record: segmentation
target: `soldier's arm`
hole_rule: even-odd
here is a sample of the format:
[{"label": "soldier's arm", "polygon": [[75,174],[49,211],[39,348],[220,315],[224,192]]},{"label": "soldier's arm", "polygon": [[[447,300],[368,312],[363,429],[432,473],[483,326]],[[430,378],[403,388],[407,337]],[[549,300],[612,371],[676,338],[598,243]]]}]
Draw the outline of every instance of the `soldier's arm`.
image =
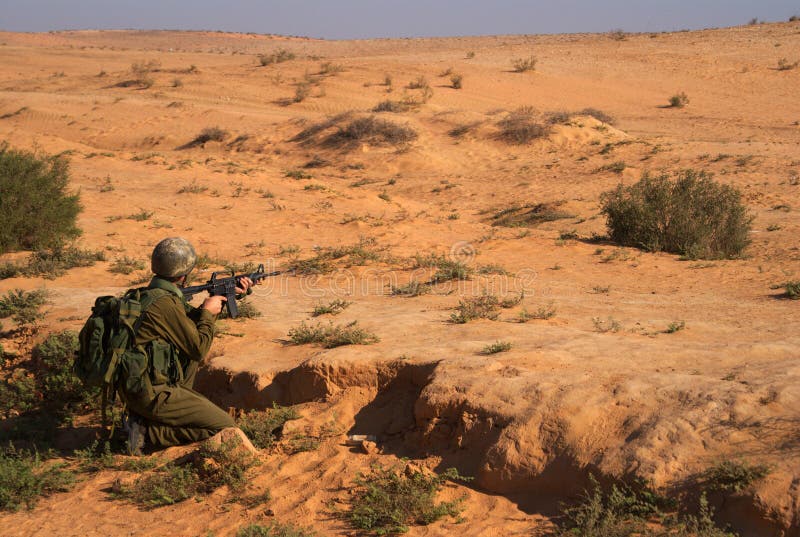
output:
[{"label": "soldier's arm", "polygon": [[171,343],[185,356],[191,360],[201,361],[208,352],[213,341],[215,316],[207,310],[202,308],[194,308],[188,316],[186,311],[178,297],[169,296],[156,301],[147,311],[149,325],[165,339]]}]

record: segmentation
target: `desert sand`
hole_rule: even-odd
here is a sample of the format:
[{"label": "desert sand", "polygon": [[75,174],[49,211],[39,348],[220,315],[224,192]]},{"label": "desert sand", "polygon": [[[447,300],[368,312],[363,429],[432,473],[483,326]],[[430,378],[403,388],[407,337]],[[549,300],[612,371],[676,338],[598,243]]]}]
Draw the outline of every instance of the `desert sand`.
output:
[{"label": "desert sand", "polygon": [[[41,34],[0,33],[0,138],[15,147],[69,154],[73,188],[81,192],[80,246],[105,250],[109,261],[53,279],[19,278],[0,281],[0,290],[46,288],[50,293],[46,329],[79,328],[96,295],[121,292],[147,273],[111,274],[109,264],[124,255],[146,262],[153,245],[164,236],[183,235],[210,257],[282,268],[292,257],[311,258],[316,249],[373,240],[382,258],[319,277],[283,275],[258,288],[252,299],[262,317],[226,323],[213,348],[199,386],[224,408],[263,409],[275,403],[300,405],[303,418],[289,427],[312,433],[329,423],[341,433],[325,439],[318,450],[295,455],[267,454],[255,483],[272,491],[274,520],[305,525],[324,535],[351,535],[354,531],[330,512],[357,471],[406,456],[434,470],[454,466],[475,481],[447,487],[447,495],[466,495],[463,524],[449,520],[411,529],[409,535],[531,535],[545,526],[560,502],[576,498],[594,476],[646,480],[662,491],[676,490],[722,459],[770,465],[772,473],[734,501],[713,500],[721,518],[745,536],[800,536],[800,303],[782,299],[775,285],[800,276],[800,98],[800,69],[777,70],[778,59],[800,60],[800,22],[703,31],[629,35],[621,41],[606,35],[507,36],[330,42],[321,40],[207,32],[70,31]],[[634,183],[644,171],[701,169],[742,190],[755,222],[746,259],[698,262],[583,239],[606,233],[599,195],[621,182]],[[233,535],[239,526],[264,516],[217,496],[146,512],[106,496],[116,473],[103,472],[27,511],[0,515],[2,535]],[[408,145],[330,146],[319,135],[305,142],[292,141],[305,128],[346,112],[366,117],[377,103],[419,93],[404,86],[423,75],[434,89],[429,102],[410,110],[376,116],[415,128],[419,137]],[[333,322],[356,322],[381,338],[377,344],[329,349],[288,343],[287,332],[309,318],[313,306],[338,297],[352,302]],[[581,114],[530,145],[510,145],[496,138],[497,120],[522,105],[544,113],[596,108],[615,118],[613,126]],[[450,254],[475,266],[500,265],[508,274],[474,275],[472,280],[435,286],[432,293],[412,298],[391,295],[390,286],[430,276],[407,260],[417,254]],[[521,305],[502,311],[499,319],[455,324],[447,322],[460,298],[489,291],[503,297],[525,293]],[[557,203],[574,217],[527,228],[492,227],[491,216],[515,204]],[[376,435],[380,451],[367,455],[344,445],[345,432]],[[157,60],[150,87],[120,84],[131,79],[131,64]],[[296,53],[294,60],[261,67],[257,56],[282,48]],[[532,312],[553,305],[552,319],[513,322],[523,307]],[[511,61],[533,55],[539,60],[535,72],[515,73]],[[223,141],[190,142],[210,126],[228,132]],[[309,97],[292,103],[297,84],[308,73],[312,80]],[[485,357],[480,349],[497,341],[510,342],[512,350]],[[667,108],[668,98],[681,91],[691,99],[685,108]],[[463,75],[463,89],[452,89],[446,69]],[[154,213],[145,221],[120,218],[141,210]],[[667,334],[669,324],[684,322],[686,328]],[[602,332],[612,318],[620,330]],[[625,162],[619,174],[607,166]],[[195,184],[197,193],[178,192]]]}]

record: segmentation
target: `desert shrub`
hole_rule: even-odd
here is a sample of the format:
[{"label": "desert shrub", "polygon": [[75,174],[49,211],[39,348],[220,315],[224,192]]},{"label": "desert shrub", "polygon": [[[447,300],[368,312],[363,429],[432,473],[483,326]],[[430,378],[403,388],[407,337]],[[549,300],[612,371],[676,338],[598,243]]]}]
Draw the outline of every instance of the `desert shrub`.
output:
[{"label": "desert shrub", "polygon": [[793,69],[800,65],[800,62],[796,61],[792,63],[785,58],[778,59],[777,68],[780,71],[784,71]]},{"label": "desert shrub", "polygon": [[0,319],[11,317],[14,322],[19,326],[31,325],[44,317],[39,308],[45,304],[47,295],[46,290],[37,290],[26,292],[21,289],[16,289],[7,292],[5,296],[0,297]]},{"label": "desert shrub", "polygon": [[664,251],[692,258],[714,259],[739,257],[749,242],[748,236],[752,220],[742,202],[741,193],[735,187],[714,182],[710,173],[685,170],[677,174],[674,182],[666,172],[656,176],[645,174],[639,182],[627,187],[620,184],[616,189],[604,193],[602,197],[602,210],[607,217],[607,225],[611,240],[623,245],[636,247],[651,251]]},{"label": "desert shrub", "polygon": [[221,142],[227,137],[228,133],[219,127],[206,127],[199,133],[191,143],[198,145],[211,141]]},{"label": "desert shrub", "polygon": [[279,524],[275,523],[267,526],[256,524],[252,524],[239,529],[235,537],[315,537],[316,534],[312,531],[308,530],[288,524]]},{"label": "desert shrub", "polygon": [[190,467],[170,463],[163,466],[156,471],[137,478],[135,482],[128,486],[123,486],[117,494],[121,497],[146,508],[153,508],[177,503],[193,497],[199,492],[201,484],[198,474]]},{"label": "desert shrub", "polygon": [[325,62],[320,64],[320,68],[319,75],[335,75],[344,71],[344,67],[340,64],[335,64],[331,62]]},{"label": "desert shrub", "polygon": [[557,111],[555,112],[551,112],[546,114],[545,121],[548,124],[553,125],[557,124],[566,125],[570,123],[573,115],[568,112],[564,111]]},{"label": "desert shrub", "polygon": [[623,41],[627,39],[627,34],[621,29],[614,29],[609,32],[609,37],[613,40],[619,41]]},{"label": "desert shrub", "polygon": [[593,108],[585,108],[578,113],[582,115],[587,115],[607,124],[612,125],[615,123],[615,119],[611,116],[600,110]]},{"label": "desert shrub", "polygon": [[381,112],[402,113],[411,110],[414,106],[414,104],[407,101],[400,101],[384,100],[376,105],[372,110],[374,112]]},{"label": "desert shrub", "polygon": [[517,320],[521,323],[525,323],[531,320],[546,320],[555,316],[556,312],[555,306],[551,302],[550,304],[541,306],[534,312],[529,312],[525,307],[519,312]]},{"label": "desert shrub", "polygon": [[550,132],[550,127],[535,120],[533,108],[528,107],[522,107],[510,113],[497,124],[499,131],[498,135],[499,139],[508,143],[520,145],[527,144],[536,139],[547,136]]},{"label": "desert shrub", "polygon": [[194,179],[191,183],[183,186],[176,192],[179,194],[187,193],[198,194],[202,193],[208,190],[208,187],[203,185],[198,184]]},{"label": "desert shrub", "polygon": [[420,296],[429,293],[432,288],[428,285],[415,280],[414,280],[405,285],[399,286],[391,286],[391,293],[394,295],[413,297]]},{"label": "desert shrub", "polygon": [[682,108],[686,106],[689,102],[689,98],[685,92],[680,92],[670,97],[669,102],[669,106],[673,108]]},{"label": "desert shrub", "polygon": [[512,65],[514,72],[522,73],[525,72],[535,70],[537,60],[535,56],[530,56],[526,58],[517,58],[512,60]]},{"label": "desert shrub", "polygon": [[296,55],[292,52],[282,48],[270,54],[259,54],[258,59],[261,66],[267,66],[272,64],[286,62],[295,59]]},{"label": "desert shrub", "polygon": [[347,515],[351,523],[355,528],[374,532],[381,535],[407,532],[410,524],[428,525],[445,516],[458,517],[462,509],[460,500],[448,502],[437,502],[436,497],[446,480],[463,479],[453,467],[440,475],[425,473],[407,466],[404,470],[374,466],[368,474],[359,474],[354,481],[355,487],[349,500],[352,508]]},{"label": "desert shrub", "polygon": [[57,409],[59,413],[65,413],[90,403],[97,393],[95,390],[87,390],[72,370],[74,355],[78,348],[78,335],[73,331],[67,330],[51,334],[44,340],[33,348],[31,355],[32,366],[38,389],[41,393],[45,406]]},{"label": "desert shrub", "polygon": [[497,341],[497,342],[487,345],[482,349],[481,354],[485,355],[489,355],[508,351],[512,348],[512,344],[509,342]]},{"label": "desert shrub", "polygon": [[500,300],[494,295],[487,294],[476,297],[460,300],[456,308],[457,312],[450,315],[450,322],[457,324],[464,324],[472,320],[481,319],[497,320],[499,316],[499,311],[501,307]]},{"label": "desert shrub", "polygon": [[785,289],[785,293],[786,297],[792,299],[796,300],[800,299],[800,280],[796,281],[792,281],[786,282],[783,286]]},{"label": "desert shrub", "polygon": [[310,96],[312,87],[310,83],[306,82],[301,82],[296,85],[295,92],[294,96],[292,100],[296,103],[300,103]]},{"label": "desert shrub", "polygon": [[461,89],[462,87],[463,80],[463,76],[460,74],[452,74],[450,77],[451,87],[455,89]]},{"label": "desert shrub", "polygon": [[319,256],[308,258],[309,259],[295,259],[289,262],[285,267],[286,271],[294,273],[298,275],[313,275],[326,274],[332,272],[335,268],[329,259]]},{"label": "desert shrub", "polygon": [[765,465],[753,465],[743,461],[739,461],[725,460],[708,469],[703,475],[706,486],[712,490],[716,490],[726,492],[738,492],[749,487],[754,483],[766,477],[771,471],[769,467]]},{"label": "desert shrub", "polygon": [[75,481],[73,473],[66,469],[64,464],[50,463],[43,462],[38,454],[18,450],[10,447],[0,449],[0,510],[9,511],[16,511],[23,507],[33,508],[41,497],[57,492],[69,490]]},{"label": "desert shrub", "polygon": [[408,143],[416,139],[418,135],[410,126],[397,124],[374,116],[369,116],[355,119],[332,135],[329,142],[364,142],[395,145]]},{"label": "desert shrub", "polygon": [[124,274],[130,274],[134,271],[139,270],[143,270],[145,267],[144,263],[140,260],[126,256],[116,259],[110,266],[108,270],[113,273]]},{"label": "desert shrub", "polygon": [[300,326],[290,329],[288,336],[294,344],[301,344],[318,343],[327,349],[345,345],[366,345],[376,343],[380,341],[377,336],[359,327],[356,320],[343,326],[330,323],[324,326],[320,323],[313,325],[308,325],[303,321]]},{"label": "desert shrub", "polygon": [[439,283],[454,280],[469,280],[474,271],[464,262],[454,259],[450,259],[446,256],[432,253],[427,255],[417,254],[414,257],[414,268],[431,268],[435,270],[430,283]]},{"label": "desert shrub", "polygon": [[77,237],[81,233],[76,224],[76,218],[81,209],[78,194],[70,194],[66,191],[69,181],[69,164],[63,157],[40,155],[27,151],[10,149],[4,141],[0,146],[0,254],[14,250],[58,247],[66,240]]},{"label": "desert shrub", "polygon": [[238,427],[245,433],[255,446],[261,449],[268,449],[272,448],[281,435],[284,424],[288,421],[298,419],[299,415],[293,407],[280,407],[276,405],[271,409],[263,411],[253,411],[242,414],[237,420]]},{"label": "desert shrub", "polygon": [[319,304],[313,308],[312,315],[314,317],[327,314],[336,315],[343,311],[353,303],[341,299],[337,299],[325,304]]},{"label": "desert shrub", "polygon": [[425,76],[420,75],[418,78],[408,83],[407,88],[410,89],[422,89],[430,86],[430,85]]},{"label": "desert shrub", "polygon": [[151,75],[152,72],[159,70],[161,63],[157,60],[151,60],[147,61],[139,61],[132,64],[130,69],[134,79],[128,83],[123,83],[123,85],[136,84],[144,88],[149,88],[153,85],[154,81]]},{"label": "desert shrub", "polygon": [[557,202],[545,203],[521,205],[516,205],[502,210],[494,214],[491,218],[491,223],[494,226],[513,227],[529,227],[538,225],[545,222],[549,222],[564,219],[574,218],[575,215],[558,209],[561,203]]}]

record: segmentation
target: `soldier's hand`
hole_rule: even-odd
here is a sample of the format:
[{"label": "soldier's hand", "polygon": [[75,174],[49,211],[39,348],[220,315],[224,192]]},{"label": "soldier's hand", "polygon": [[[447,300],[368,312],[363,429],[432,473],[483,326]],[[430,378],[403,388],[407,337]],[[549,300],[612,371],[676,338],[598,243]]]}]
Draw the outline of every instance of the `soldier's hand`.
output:
[{"label": "soldier's hand", "polygon": [[219,315],[227,300],[225,296],[218,295],[216,296],[211,296],[205,299],[201,307],[214,315]]},{"label": "soldier's hand", "polygon": [[241,278],[238,282],[239,285],[236,288],[237,294],[246,294],[249,288],[254,285],[253,281],[247,276]]}]

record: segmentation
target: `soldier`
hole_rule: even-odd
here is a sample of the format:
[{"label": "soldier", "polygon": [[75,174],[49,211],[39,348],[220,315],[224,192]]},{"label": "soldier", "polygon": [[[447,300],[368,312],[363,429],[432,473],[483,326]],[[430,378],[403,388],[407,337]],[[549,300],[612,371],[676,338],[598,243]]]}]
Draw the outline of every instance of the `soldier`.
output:
[{"label": "soldier", "polygon": [[[127,405],[129,416],[125,423],[131,453],[140,453],[144,444],[163,447],[204,440],[227,428],[237,427],[232,417],[193,388],[198,366],[207,354],[213,341],[215,321],[226,300],[224,296],[209,296],[198,309],[186,303],[181,291],[198,258],[190,242],[182,238],[174,237],[160,241],[152,252],[151,265],[154,276],[147,289],[135,342],[145,348],[149,362],[137,370],[135,365],[123,369],[121,376],[121,394]],[[240,293],[250,293],[253,282],[245,276],[236,290]]]}]

